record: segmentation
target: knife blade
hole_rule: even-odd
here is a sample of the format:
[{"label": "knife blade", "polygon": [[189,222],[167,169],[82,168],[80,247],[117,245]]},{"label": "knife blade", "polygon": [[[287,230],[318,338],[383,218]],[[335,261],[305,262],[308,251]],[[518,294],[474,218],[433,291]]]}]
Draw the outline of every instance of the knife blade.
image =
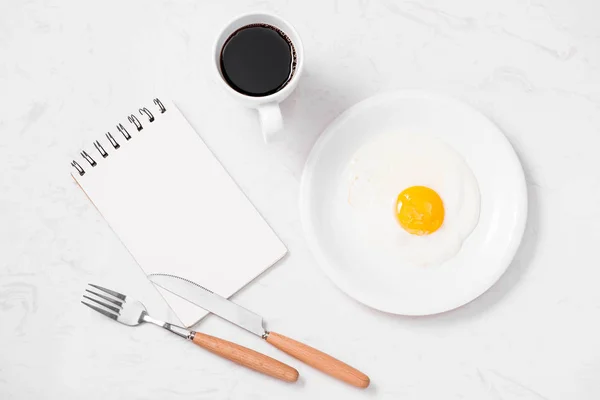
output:
[{"label": "knife blade", "polygon": [[266,332],[263,326],[263,318],[256,314],[228,300],[196,283],[177,276],[164,274],[150,274],[149,279],[158,286],[230,322],[239,326],[260,337],[264,337]]},{"label": "knife blade", "polygon": [[264,339],[270,344],[279,349],[313,367],[329,375],[360,388],[367,388],[370,383],[369,377],[360,371],[341,361],[319,350],[300,342],[275,332],[266,331],[263,326],[263,318],[250,311],[196,283],[177,276],[162,274],[150,274],[149,278],[154,284],[214,314],[251,332]]}]

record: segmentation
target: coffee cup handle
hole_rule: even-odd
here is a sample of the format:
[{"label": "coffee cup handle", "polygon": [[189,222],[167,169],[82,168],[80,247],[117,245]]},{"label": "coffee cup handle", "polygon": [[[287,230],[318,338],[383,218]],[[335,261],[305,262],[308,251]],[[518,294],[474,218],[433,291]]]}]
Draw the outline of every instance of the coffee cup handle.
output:
[{"label": "coffee cup handle", "polygon": [[264,104],[258,107],[259,117],[261,123],[262,131],[265,143],[270,143],[277,133],[281,131],[283,127],[283,121],[281,111],[278,103],[269,103],[268,104]]}]

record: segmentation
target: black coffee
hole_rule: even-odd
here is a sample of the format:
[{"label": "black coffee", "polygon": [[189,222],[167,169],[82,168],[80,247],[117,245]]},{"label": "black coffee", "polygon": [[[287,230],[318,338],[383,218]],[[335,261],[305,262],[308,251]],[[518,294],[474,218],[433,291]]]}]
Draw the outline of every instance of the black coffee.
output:
[{"label": "black coffee", "polygon": [[253,24],[241,28],[232,34],[225,43],[221,51],[220,60],[221,71],[224,78],[232,88],[243,94],[256,97],[270,95],[282,89],[290,80],[294,72],[296,64],[296,57],[295,50],[289,38],[280,30],[273,26],[265,24]]}]

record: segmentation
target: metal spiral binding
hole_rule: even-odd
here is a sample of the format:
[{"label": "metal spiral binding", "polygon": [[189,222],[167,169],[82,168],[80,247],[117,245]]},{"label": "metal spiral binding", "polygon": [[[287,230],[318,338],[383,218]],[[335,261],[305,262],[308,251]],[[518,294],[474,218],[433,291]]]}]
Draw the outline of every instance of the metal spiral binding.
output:
[{"label": "metal spiral binding", "polygon": [[110,132],[107,132],[106,135],[107,138],[111,144],[114,148],[115,149],[119,149],[120,147],[119,143],[117,142],[116,141]]},{"label": "metal spiral binding", "polygon": [[144,108],[140,108],[139,111],[140,115],[146,114],[148,116],[149,122],[153,122],[155,118],[154,117],[152,113],[145,107]]},{"label": "metal spiral binding", "polygon": [[71,163],[72,166],[76,169],[80,176],[83,176],[85,173],[84,169],[80,166],[81,165],[74,160]]},{"label": "metal spiral binding", "polygon": [[134,124],[138,132],[142,130],[143,128],[142,124],[140,123],[138,119],[135,115],[131,114],[128,118],[128,121],[133,124]]},{"label": "metal spiral binding", "polygon": [[118,131],[122,133],[126,140],[130,140],[132,137],[125,128],[122,124],[118,124],[117,127]]},{"label": "metal spiral binding", "polygon": [[[133,114],[128,115],[128,122],[132,124],[138,132],[144,129],[138,118]],[[110,154],[97,139],[93,144],[96,149],[102,158],[107,158]],[[146,106],[138,109],[141,116],[145,115],[148,119],[148,123],[152,123],[155,119],[154,115]],[[94,167],[98,165],[94,158],[83,149],[80,154],[90,165],[90,167]],[[108,141],[114,150],[118,150],[121,146],[109,131],[105,135]],[[133,138],[131,136],[123,124],[120,123],[116,125],[117,129],[127,141]],[[85,170],[77,161],[73,160],[70,165],[75,168],[78,174],[82,177],[86,172]],[[158,97],[152,100],[153,102],[158,108],[160,113],[162,114],[166,112],[166,108]]]},{"label": "metal spiral binding", "polygon": [[97,164],[95,160],[84,150],[80,153],[85,160],[89,162],[92,167],[95,167]]},{"label": "metal spiral binding", "polygon": [[166,109],[162,103],[158,98],[155,98],[153,101],[155,105],[156,105],[160,108],[160,112],[163,113],[167,110]]},{"label": "metal spiral binding", "polygon": [[94,145],[95,147],[102,156],[104,158],[105,158],[109,155],[108,154],[104,149],[98,140],[97,139],[94,143]]}]

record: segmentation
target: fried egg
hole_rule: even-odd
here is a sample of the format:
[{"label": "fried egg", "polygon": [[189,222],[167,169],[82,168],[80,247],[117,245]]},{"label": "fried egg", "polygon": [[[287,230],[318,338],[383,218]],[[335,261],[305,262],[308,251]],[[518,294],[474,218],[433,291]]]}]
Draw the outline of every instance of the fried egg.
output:
[{"label": "fried egg", "polygon": [[347,179],[347,201],[360,232],[362,239],[385,251],[389,251],[411,264],[423,266],[440,264],[456,255],[464,242],[479,222],[480,196],[476,178],[460,154],[441,141],[432,137],[412,134],[382,135],[362,146],[354,155],[345,172]]}]

